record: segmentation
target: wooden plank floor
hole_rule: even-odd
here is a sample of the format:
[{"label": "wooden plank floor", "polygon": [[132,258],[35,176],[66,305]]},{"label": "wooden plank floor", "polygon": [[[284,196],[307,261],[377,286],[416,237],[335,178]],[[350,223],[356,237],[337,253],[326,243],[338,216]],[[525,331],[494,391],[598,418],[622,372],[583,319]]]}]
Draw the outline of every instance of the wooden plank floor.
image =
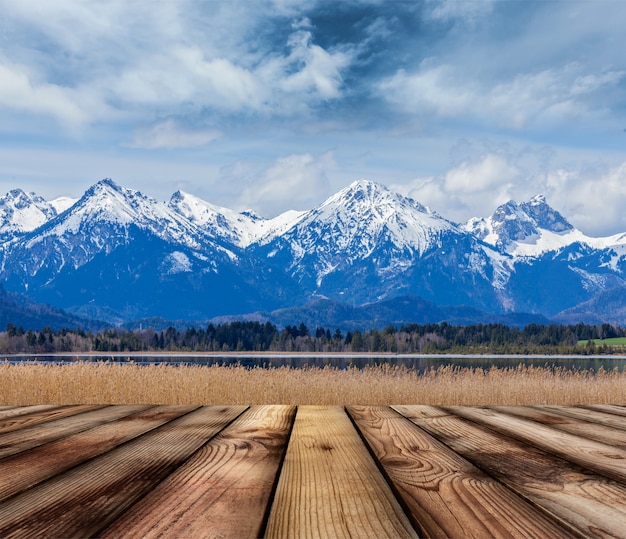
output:
[{"label": "wooden plank floor", "polygon": [[626,537],[626,406],[553,407],[313,406],[133,406],[41,406],[0,408],[0,537],[212,537],[356,538],[441,537]]}]

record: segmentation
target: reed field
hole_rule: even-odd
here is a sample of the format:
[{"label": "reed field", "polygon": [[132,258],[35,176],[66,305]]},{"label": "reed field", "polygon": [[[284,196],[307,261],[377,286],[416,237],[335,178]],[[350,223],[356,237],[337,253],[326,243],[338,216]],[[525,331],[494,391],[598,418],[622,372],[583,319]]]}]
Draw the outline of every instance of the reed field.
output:
[{"label": "reed field", "polygon": [[153,365],[78,362],[71,364],[0,364],[0,405],[69,404],[196,404],[200,405],[271,404],[321,405],[382,404],[478,405],[589,404],[626,404],[626,373],[602,370],[598,372],[521,366],[502,369],[479,369],[448,366],[429,371],[422,375],[406,368],[387,365],[342,370],[335,368],[247,368],[240,366],[185,366],[161,364]]}]

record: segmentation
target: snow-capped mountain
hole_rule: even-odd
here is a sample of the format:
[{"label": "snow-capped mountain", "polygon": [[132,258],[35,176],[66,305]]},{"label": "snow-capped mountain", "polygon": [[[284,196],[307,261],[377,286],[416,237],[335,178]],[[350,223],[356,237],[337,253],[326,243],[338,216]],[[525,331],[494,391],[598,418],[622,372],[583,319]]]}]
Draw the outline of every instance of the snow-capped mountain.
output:
[{"label": "snow-capped mountain", "polygon": [[574,227],[558,212],[549,206],[544,195],[537,195],[529,201],[518,205],[515,201],[510,201],[498,207],[489,218],[472,218],[466,223],[465,228],[487,243],[515,257],[539,257],[545,253],[565,248],[576,243],[584,244],[596,249],[616,248],[621,251],[626,244],[626,234],[617,234],[613,236],[601,238],[590,237]]},{"label": "snow-capped mountain", "polygon": [[119,186],[107,178],[88,189],[80,200],[68,210],[57,216],[55,209],[46,221],[33,231],[14,241],[3,249],[13,263],[10,267],[13,276],[16,272],[16,263],[21,267],[22,273],[32,279],[41,272],[46,275],[53,275],[69,267],[77,269],[90,261],[100,253],[109,254],[119,246],[131,243],[134,231],[144,231],[170,244],[197,250],[201,252],[212,245],[209,237],[187,220],[166,206],[136,191]]},{"label": "snow-capped mountain", "polygon": [[[397,294],[397,292],[421,294],[430,299],[437,292],[449,298],[453,293],[464,299],[480,290],[484,293],[483,302],[491,307],[495,300],[491,280],[494,274],[493,262],[487,251],[473,236],[439,215],[411,199],[402,196],[375,182],[360,179],[329,198],[318,207],[306,213],[290,228],[268,240],[261,240],[253,249],[254,253],[265,258],[276,267],[286,268],[288,273],[311,294],[346,299],[350,301],[370,301]],[[463,275],[459,275],[458,267],[464,267]]]},{"label": "snow-capped mountain", "polygon": [[370,257],[381,243],[389,243],[398,251],[406,250],[421,255],[437,243],[442,234],[458,231],[458,227],[415,201],[393,192],[384,186],[368,180],[358,180],[329,198],[318,207],[306,213],[290,228],[281,234],[282,238],[291,243],[297,258],[295,264],[303,254],[317,253],[323,256],[339,255],[351,261]]},{"label": "snow-capped mountain", "polygon": [[[81,315],[87,307],[91,314],[93,306],[116,310],[122,317],[147,316],[155,308],[162,315],[181,317],[185,313],[193,313],[199,316],[217,312],[229,301],[238,310],[257,306],[256,299],[272,302],[272,298],[279,298],[284,284],[275,283],[272,276],[267,276],[264,268],[258,268],[254,274],[248,259],[241,260],[237,246],[222,243],[221,236],[214,237],[170,207],[136,191],[119,186],[110,180],[103,180],[87,190],[81,199],[65,212],[54,217],[33,231],[0,247],[0,275],[8,288],[22,293],[27,291],[33,298],[73,310]],[[264,278],[262,287],[253,282],[253,276]]]},{"label": "snow-capped mountain", "polygon": [[498,207],[491,217],[471,219],[464,228],[510,257],[510,270],[504,284],[507,294],[508,307],[518,311],[540,312],[549,315],[553,315],[608,289],[624,285],[626,275],[626,233],[603,238],[590,237],[574,227],[558,212],[549,206],[543,195],[537,195],[529,201],[520,204],[510,201]]},{"label": "snow-capped mountain", "polygon": [[473,218],[466,224],[465,228],[487,243],[512,255],[518,255],[537,256],[544,252],[565,246],[572,242],[572,237],[578,233],[570,223],[548,205],[543,195],[537,195],[529,201],[518,205],[515,201],[510,201],[499,206],[489,218]]},{"label": "snow-capped mountain", "polygon": [[197,197],[181,191],[178,191],[171,196],[168,206],[215,238],[219,238],[228,243],[243,248],[264,238],[272,237],[293,225],[306,212],[289,211],[282,214],[273,219],[263,219],[250,211],[241,213],[209,203]]},{"label": "snow-capped mountain", "polygon": [[237,213],[180,191],[163,203],[106,179],[89,188],[79,200],[47,200],[17,189],[0,198],[0,278],[6,289],[81,315],[118,322],[140,317],[158,316],[173,319],[200,319],[299,306],[314,298],[327,298],[354,306],[396,297],[419,297],[439,305],[460,305],[493,313],[524,312],[553,316],[610,289],[626,286],[626,234],[594,239],[577,230],[540,195],[520,204],[511,201],[498,207],[492,216],[459,225],[373,181],[358,180],[308,212],[287,212],[273,219],[264,219],[250,212]]},{"label": "snow-capped mountain", "polygon": [[20,189],[15,189],[0,198],[0,243],[36,229],[57,215],[58,210],[53,203],[48,202],[34,193],[27,193]]}]

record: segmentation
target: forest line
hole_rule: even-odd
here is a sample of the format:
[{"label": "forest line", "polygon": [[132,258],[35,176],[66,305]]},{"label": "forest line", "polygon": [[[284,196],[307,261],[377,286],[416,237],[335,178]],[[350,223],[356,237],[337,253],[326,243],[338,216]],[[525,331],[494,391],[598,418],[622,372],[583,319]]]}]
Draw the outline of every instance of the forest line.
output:
[{"label": "forest line", "polygon": [[281,329],[268,322],[237,321],[223,324],[209,324],[204,328],[191,327],[183,332],[171,327],[163,331],[110,329],[96,333],[77,329],[64,329],[56,330],[46,327],[39,331],[27,330],[9,323],[5,331],[0,333],[0,354],[29,353],[114,352],[260,352],[380,353],[547,354],[608,354],[624,351],[624,347],[596,344],[595,340],[622,338],[626,337],[626,329],[608,324],[593,326],[581,323],[567,326],[554,324],[547,325],[533,324],[520,328],[499,324],[481,324],[457,326],[444,322],[432,324],[410,324],[366,331],[348,331],[319,327],[311,329],[304,324],[287,326]]}]

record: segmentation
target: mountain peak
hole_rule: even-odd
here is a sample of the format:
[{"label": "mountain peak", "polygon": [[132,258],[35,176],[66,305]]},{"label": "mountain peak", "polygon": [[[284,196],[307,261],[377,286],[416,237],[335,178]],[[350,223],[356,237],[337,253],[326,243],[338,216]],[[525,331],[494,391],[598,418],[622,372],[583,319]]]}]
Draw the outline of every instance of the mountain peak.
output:
[{"label": "mountain peak", "polygon": [[362,178],[355,181],[345,188],[346,191],[364,192],[371,193],[383,191],[389,191],[389,189],[384,185],[369,179]]},{"label": "mountain peak", "polygon": [[529,201],[520,205],[521,209],[534,220],[538,228],[557,233],[560,233],[573,230],[574,227],[556,210],[549,206],[544,195],[537,195]]},{"label": "mountain peak", "polygon": [[125,225],[133,223],[138,223],[150,217],[159,203],[155,200],[144,195],[140,192],[120,186],[108,177],[98,182],[89,188],[73,208],[72,213],[90,216],[88,220],[103,220]]},{"label": "mountain peak", "polygon": [[248,245],[257,238],[256,223],[262,220],[245,213],[238,213],[229,209],[209,203],[195,196],[179,190],[172,195],[168,204],[170,208],[189,221],[214,237],[233,245],[243,247]]},{"label": "mountain peak", "polygon": [[49,220],[56,216],[57,211],[53,205],[34,193],[27,193],[21,189],[13,189],[4,196],[0,198],[0,240],[4,241],[31,231],[42,225]]},{"label": "mountain peak", "polygon": [[41,197],[32,192],[31,193],[27,193],[21,189],[17,188],[10,191],[3,197],[0,197],[0,207],[11,206],[18,209],[22,209],[36,203],[45,203],[45,200]]},{"label": "mountain peak", "polygon": [[[519,204],[512,200],[500,205],[490,217],[485,219],[476,218],[469,220],[465,228],[487,243],[513,254],[523,252],[528,254],[552,249],[563,241],[555,239],[576,229],[558,212],[548,205],[544,194],[538,194],[526,202]],[[520,251],[522,243],[525,247]]]},{"label": "mountain peak", "polygon": [[361,179],[353,182],[329,198],[326,202],[335,201],[343,201],[352,200],[359,201],[375,199],[384,193],[389,193],[388,188],[371,180]]},{"label": "mountain peak", "polygon": [[377,182],[366,179],[361,179],[352,183],[329,198],[319,208],[327,206],[347,206],[354,209],[360,207],[365,211],[370,212],[369,208],[377,208],[379,213],[384,212],[386,209],[390,211],[397,207],[402,207],[411,206],[412,209],[423,213],[432,214],[428,209],[410,198],[405,197],[393,191],[386,186]]},{"label": "mountain peak", "polygon": [[337,195],[363,197],[375,197],[383,195],[390,195],[394,193],[386,186],[372,180],[362,178],[353,182],[338,192]]},{"label": "mountain peak", "polygon": [[547,204],[546,198],[544,194],[537,194],[529,200],[528,204],[532,206],[537,206]]},{"label": "mountain peak", "polygon": [[92,191],[96,192],[100,191],[111,190],[118,192],[120,192],[124,189],[120,186],[110,178],[104,178],[92,186],[88,191]]},{"label": "mountain peak", "polygon": [[284,249],[290,252],[291,261],[288,271],[298,266],[298,278],[311,279],[319,288],[326,277],[359,264],[370,264],[376,274],[389,276],[405,271],[417,257],[440,244],[442,237],[448,234],[463,234],[456,226],[410,199],[392,191],[388,187],[369,180],[361,179],[351,184],[326,200],[316,208],[307,212],[282,234],[280,240],[271,247],[272,257]]}]

